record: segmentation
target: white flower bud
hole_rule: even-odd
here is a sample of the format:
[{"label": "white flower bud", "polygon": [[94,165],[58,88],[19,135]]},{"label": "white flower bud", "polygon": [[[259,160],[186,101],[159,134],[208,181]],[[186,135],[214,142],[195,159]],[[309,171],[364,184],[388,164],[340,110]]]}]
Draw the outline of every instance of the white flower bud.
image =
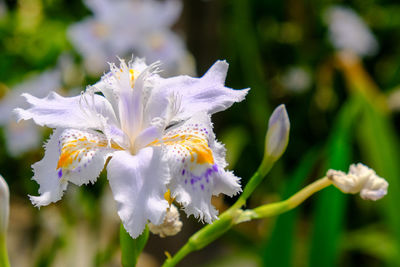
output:
[{"label": "white flower bud", "polygon": [[168,209],[164,220],[162,224],[158,225],[155,225],[151,223],[148,224],[149,229],[153,234],[157,234],[161,237],[163,238],[167,236],[173,236],[180,232],[182,227],[182,222],[180,221],[178,209],[173,205],[171,203],[171,205]]},{"label": "white flower bud", "polygon": [[280,104],[274,111],[271,116],[269,120],[269,124],[267,133],[266,138],[266,148],[265,150],[266,156],[272,158],[276,160],[282,155],[286,148],[288,143],[290,126],[289,118],[284,104]]},{"label": "white flower bud", "polygon": [[341,171],[332,170],[328,170],[327,177],[332,181],[335,186],[345,193],[350,193],[355,194],[360,192],[360,196],[364,199],[377,200],[381,198],[387,194],[388,182],[384,179],[378,176],[375,171],[360,163],[356,164],[351,164],[348,174]]},{"label": "white flower bud", "polygon": [[0,235],[5,235],[5,234],[7,230],[9,217],[9,189],[7,184],[2,176],[0,174]]},{"label": "white flower bud", "polygon": [[379,48],[379,44],[371,31],[357,13],[352,9],[340,6],[332,6],[325,11],[324,17],[329,27],[329,38],[335,48],[339,50],[349,50],[361,56],[370,56],[376,54]]}]

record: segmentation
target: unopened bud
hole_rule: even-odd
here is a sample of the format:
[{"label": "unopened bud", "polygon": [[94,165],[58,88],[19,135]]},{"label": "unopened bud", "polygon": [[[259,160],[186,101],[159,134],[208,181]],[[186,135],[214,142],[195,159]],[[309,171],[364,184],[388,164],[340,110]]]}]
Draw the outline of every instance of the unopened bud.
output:
[{"label": "unopened bud", "polygon": [[275,109],[270,118],[269,121],[268,129],[266,137],[266,141],[265,156],[272,158],[274,161],[281,157],[287,146],[289,137],[290,124],[288,115],[286,110],[285,105],[281,104]]},{"label": "unopened bud", "polygon": [[332,170],[328,170],[327,177],[332,181],[335,186],[345,193],[351,193],[353,194],[360,193],[360,196],[364,199],[373,200],[377,200],[381,198],[387,194],[388,182],[384,179],[378,176],[375,171],[360,163],[356,164],[351,164],[348,174],[340,171]]},{"label": "unopened bud", "polygon": [[0,235],[5,234],[7,230],[9,217],[9,189],[7,184],[3,177],[0,174]]},{"label": "unopened bud", "polygon": [[180,221],[178,209],[172,204],[171,205],[168,209],[164,220],[162,224],[158,225],[155,225],[151,223],[148,224],[149,228],[149,229],[153,234],[157,234],[161,237],[163,238],[167,236],[173,236],[180,232],[182,227],[182,222]]}]

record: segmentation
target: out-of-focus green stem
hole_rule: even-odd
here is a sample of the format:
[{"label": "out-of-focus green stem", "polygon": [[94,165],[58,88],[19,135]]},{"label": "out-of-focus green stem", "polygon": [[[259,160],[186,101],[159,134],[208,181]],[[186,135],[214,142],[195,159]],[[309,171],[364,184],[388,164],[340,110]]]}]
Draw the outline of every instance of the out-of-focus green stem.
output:
[{"label": "out-of-focus green stem", "polygon": [[[183,247],[171,258],[167,259],[163,265],[163,267],[170,267],[174,266],[182,260],[185,256],[194,251],[201,249],[218,238],[230,229],[233,225],[254,219],[266,218],[268,217],[275,216],[288,211],[298,206],[305,200],[315,193],[323,189],[332,184],[332,182],[326,177],[324,177],[307,186],[288,199],[277,203],[267,204],[251,210],[241,210],[239,204],[246,200],[237,201],[234,206],[233,206],[222,214],[219,219],[212,224],[206,226],[193,235]],[[252,177],[257,176],[256,179],[261,179],[259,174],[257,173]],[[250,187],[249,191],[251,195],[250,190],[254,187]],[[239,208],[234,207],[239,205]]]},{"label": "out-of-focus green stem", "polygon": [[235,223],[235,221],[239,216],[242,210],[230,211],[229,210],[220,215],[218,220],[211,224],[207,225],[190,237],[187,243],[171,258],[167,259],[163,265],[163,267],[169,267],[174,266],[182,260],[185,256],[194,251],[201,249],[212,242],[218,238],[230,229]]},{"label": "out-of-focus green stem", "polygon": [[3,267],[10,267],[8,256],[7,248],[6,243],[6,239],[5,235],[1,234],[0,235],[0,266]]}]

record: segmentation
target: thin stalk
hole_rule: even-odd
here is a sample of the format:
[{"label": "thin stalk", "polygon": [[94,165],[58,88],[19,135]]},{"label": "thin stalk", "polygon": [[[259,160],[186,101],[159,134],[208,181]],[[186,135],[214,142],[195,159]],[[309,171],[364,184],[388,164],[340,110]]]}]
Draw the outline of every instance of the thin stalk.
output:
[{"label": "thin stalk", "polygon": [[246,185],[243,191],[238,199],[229,210],[235,210],[240,208],[245,205],[247,200],[258,186],[263,180],[264,176],[268,173],[274,164],[275,161],[271,161],[263,160],[263,164],[261,166],[254,174]]},{"label": "thin stalk", "polygon": [[[249,220],[265,218],[281,214],[295,208],[315,193],[331,185],[332,183],[326,176],[320,179],[307,186],[288,199],[280,202],[268,204],[259,207],[252,210],[243,210],[239,208],[246,199],[239,200],[228,210],[221,214],[220,218],[212,224],[207,225],[190,237],[188,241],[175,255],[164,262],[163,267],[172,267],[179,263],[185,256],[194,251],[201,249],[215,240],[229,230],[232,226]],[[253,177],[257,175],[257,180],[260,175],[256,172]],[[234,206],[240,206],[238,208]],[[247,190],[245,189],[243,193]]]},{"label": "thin stalk", "polygon": [[235,224],[236,224],[254,219],[258,219],[270,217],[279,215],[295,208],[315,193],[331,185],[333,183],[327,177],[323,177],[309,185],[304,188],[291,197],[283,201],[278,202],[264,205],[259,207],[252,210],[246,210],[242,212]]}]

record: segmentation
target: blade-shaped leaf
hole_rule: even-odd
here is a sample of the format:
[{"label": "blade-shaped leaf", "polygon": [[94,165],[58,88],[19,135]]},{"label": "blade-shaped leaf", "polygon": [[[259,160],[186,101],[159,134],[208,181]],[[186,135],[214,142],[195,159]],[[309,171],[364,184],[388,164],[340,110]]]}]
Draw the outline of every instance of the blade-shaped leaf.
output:
[{"label": "blade-shaped leaf", "polygon": [[[276,221],[270,237],[265,242],[262,249],[262,254],[263,266],[275,266],[288,267],[292,266],[292,254],[296,223],[298,219],[299,209],[295,209],[291,211],[279,216]],[[313,148],[303,158],[299,165],[292,175],[283,195],[283,199],[286,199],[298,191],[304,183],[318,158],[316,157],[318,149]]]},{"label": "blade-shaped leaf", "polygon": [[[360,149],[367,162],[380,176],[385,178],[389,183],[388,195],[377,203],[385,217],[386,222],[396,240],[397,247],[400,248],[400,218],[399,214],[400,192],[400,166],[399,162],[400,156],[399,150],[400,146],[396,137],[395,131],[389,121],[388,117],[378,111],[365,101],[363,117],[359,124],[359,135]],[[397,248],[397,254],[393,255],[392,266],[397,266],[400,261],[400,252]]]},{"label": "blade-shaped leaf", "polygon": [[[346,200],[347,196],[334,187],[325,190],[318,195],[314,212],[314,220],[310,251],[310,261],[309,266],[337,266],[337,259],[339,251],[339,246],[340,236],[343,230],[343,224]],[[361,108],[359,98],[353,95],[341,109],[329,140],[327,148],[327,156],[326,167],[334,169],[346,171],[351,163],[352,145],[352,136],[355,124],[354,123],[359,115]]]},{"label": "blade-shaped leaf", "polygon": [[121,262],[122,260],[122,266],[127,267],[132,267],[136,266],[137,261],[139,257],[139,256],[147,242],[149,235],[149,231],[147,226],[141,235],[135,239],[132,238],[126,231],[122,224],[121,223],[120,232],[120,241],[122,257]]}]

